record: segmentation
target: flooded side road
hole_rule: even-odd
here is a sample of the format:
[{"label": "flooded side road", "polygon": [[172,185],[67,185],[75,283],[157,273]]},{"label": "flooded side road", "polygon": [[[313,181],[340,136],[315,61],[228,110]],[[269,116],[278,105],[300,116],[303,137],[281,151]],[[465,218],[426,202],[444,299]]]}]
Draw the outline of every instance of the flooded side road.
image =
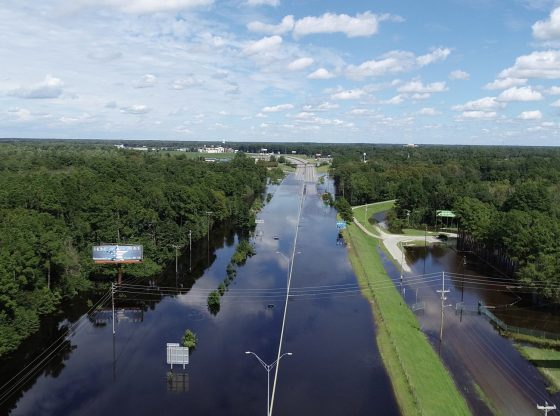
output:
[{"label": "flooded side road", "polygon": [[[275,195],[258,217],[264,222],[258,226],[254,243],[257,254],[238,269],[236,277],[221,300],[221,308],[215,316],[208,311],[206,302],[209,291],[216,289],[226,276],[226,268],[234,251],[237,238],[231,232],[213,233],[216,250],[204,246],[193,254],[193,272],[189,273],[189,253],[180,258],[179,275],[169,274],[158,279],[142,292],[129,286],[118,293],[116,300],[118,323],[113,338],[110,319],[88,320],[75,331],[65,347],[48,368],[32,378],[21,393],[1,405],[0,412],[18,415],[69,415],[187,413],[197,415],[244,415],[263,414],[266,410],[267,373],[257,361],[244,351],[253,351],[269,363],[276,358],[284,308],[288,264],[296,229],[302,182],[290,175],[277,189],[269,189]],[[315,289],[312,296],[296,296],[289,301],[283,350],[292,352],[293,356],[284,358],[280,369],[274,409],[276,414],[371,414],[374,410],[390,416],[398,413],[390,384],[375,346],[375,332],[370,306],[359,293],[320,295]],[[357,285],[344,248],[336,244],[336,212],[323,204],[308,183],[291,281],[294,288],[323,285]],[[198,343],[185,370],[176,366],[171,374],[165,359],[166,342],[179,342],[186,328],[196,332]],[[25,349],[15,354],[21,361],[0,362],[2,379],[9,380],[40,348],[27,342]],[[148,286],[148,280],[132,282]],[[60,328],[66,317],[58,317]],[[172,294],[182,289],[182,294]]]},{"label": "flooded side road", "polygon": [[[523,307],[517,306],[520,298],[512,293],[502,284],[498,284],[486,276],[495,276],[498,272],[489,268],[475,257],[467,253],[459,253],[444,246],[431,246],[427,250],[423,247],[407,247],[406,259],[412,268],[411,276],[404,275],[404,297],[409,305],[425,301],[425,308],[417,312],[418,319],[434,348],[439,352],[460,388],[477,414],[491,414],[475,392],[475,384],[501,414],[514,415],[538,415],[536,404],[560,403],[560,396],[548,394],[545,380],[535,368],[516,351],[511,341],[501,336],[484,315],[476,313],[478,302],[495,307],[492,311],[511,318],[523,313]],[[453,273],[453,278],[446,277],[446,286],[445,315],[443,322],[443,340],[440,344],[441,316],[441,298],[437,290],[442,288],[442,271],[449,277]],[[385,259],[386,268],[395,282],[399,282],[400,271],[390,262]],[[462,301],[472,312],[456,313],[455,306]],[[466,265],[462,264],[465,255]],[[463,273],[467,278],[462,280]]]}]

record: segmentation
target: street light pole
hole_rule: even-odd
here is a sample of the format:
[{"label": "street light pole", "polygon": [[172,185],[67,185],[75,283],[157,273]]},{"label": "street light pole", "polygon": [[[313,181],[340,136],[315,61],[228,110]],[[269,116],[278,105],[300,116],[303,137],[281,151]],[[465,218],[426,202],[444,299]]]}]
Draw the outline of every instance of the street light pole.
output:
[{"label": "street light pole", "polygon": [[287,355],[290,356],[293,354],[290,352],[284,353],[276,360],[270,364],[266,364],[257,354],[251,351],[246,351],[245,354],[255,356],[259,363],[264,367],[267,372],[267,416],[271,416],[270,413],[270,372],[280,360],[283,357]]}]

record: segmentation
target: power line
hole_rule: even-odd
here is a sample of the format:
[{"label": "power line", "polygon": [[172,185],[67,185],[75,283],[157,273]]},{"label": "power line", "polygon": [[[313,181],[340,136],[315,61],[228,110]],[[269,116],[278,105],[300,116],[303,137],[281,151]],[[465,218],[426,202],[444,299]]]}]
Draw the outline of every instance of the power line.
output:
[{"label": "power line", "polygon": [[[0,387],[0,391],[4,391],[0,396],[0,403],[2,403],[17,389],[34,373],[40,368],[42,364],[47,362],[47,360],[63,346],[65,345],[66,337],[72,333],[75,335],[79,329],[83,327],[87,320],[85,317],[87,317],[98,307],[105,303],[111,296],[110,290],[75,323],[70,325],[65,332],[45,349],[33,360],[29,363],[9,380]],[[9,386],[7,390],[3,389]],[[55,346],[58,342],[59,344]],[[29,367],[33,365],[30,369]]]}]

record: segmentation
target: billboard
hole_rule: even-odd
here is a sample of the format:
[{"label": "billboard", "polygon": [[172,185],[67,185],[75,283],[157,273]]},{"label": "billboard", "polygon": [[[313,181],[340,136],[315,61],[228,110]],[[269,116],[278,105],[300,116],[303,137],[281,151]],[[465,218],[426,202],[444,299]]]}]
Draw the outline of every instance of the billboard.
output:
[{"label": "billboard", "polygon": [[98,264],[113,263],[138,263],[143,261],[143,245],[101,245],[99,246],[94,246],[92,252],[92,258],[94,262]]}]

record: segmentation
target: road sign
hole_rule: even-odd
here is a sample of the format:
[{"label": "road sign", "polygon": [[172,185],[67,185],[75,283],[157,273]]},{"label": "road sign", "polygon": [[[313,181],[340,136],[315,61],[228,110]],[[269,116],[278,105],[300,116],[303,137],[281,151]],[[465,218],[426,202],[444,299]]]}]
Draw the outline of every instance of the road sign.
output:
[{"label": "road sign", "polygon": [[336,226],[337,224],[337,229],[346,229],[346,222],[344,221],[337,221]]},{"label": "road sign", "polygon": [[167,364],[171,364],[171,369],[173,369],[173,364],[183,365],[183,369],[185,369],[185,365],[189,363],[189,347],[182,347],[177,343],[167,343]]},{"label": "road sign", "polygon": [[92,258],[94,262],[98,264],[115,263],[138,263],[143,261],[143,245],[101,245],[99,246],[94,246],[92,250]]}]

